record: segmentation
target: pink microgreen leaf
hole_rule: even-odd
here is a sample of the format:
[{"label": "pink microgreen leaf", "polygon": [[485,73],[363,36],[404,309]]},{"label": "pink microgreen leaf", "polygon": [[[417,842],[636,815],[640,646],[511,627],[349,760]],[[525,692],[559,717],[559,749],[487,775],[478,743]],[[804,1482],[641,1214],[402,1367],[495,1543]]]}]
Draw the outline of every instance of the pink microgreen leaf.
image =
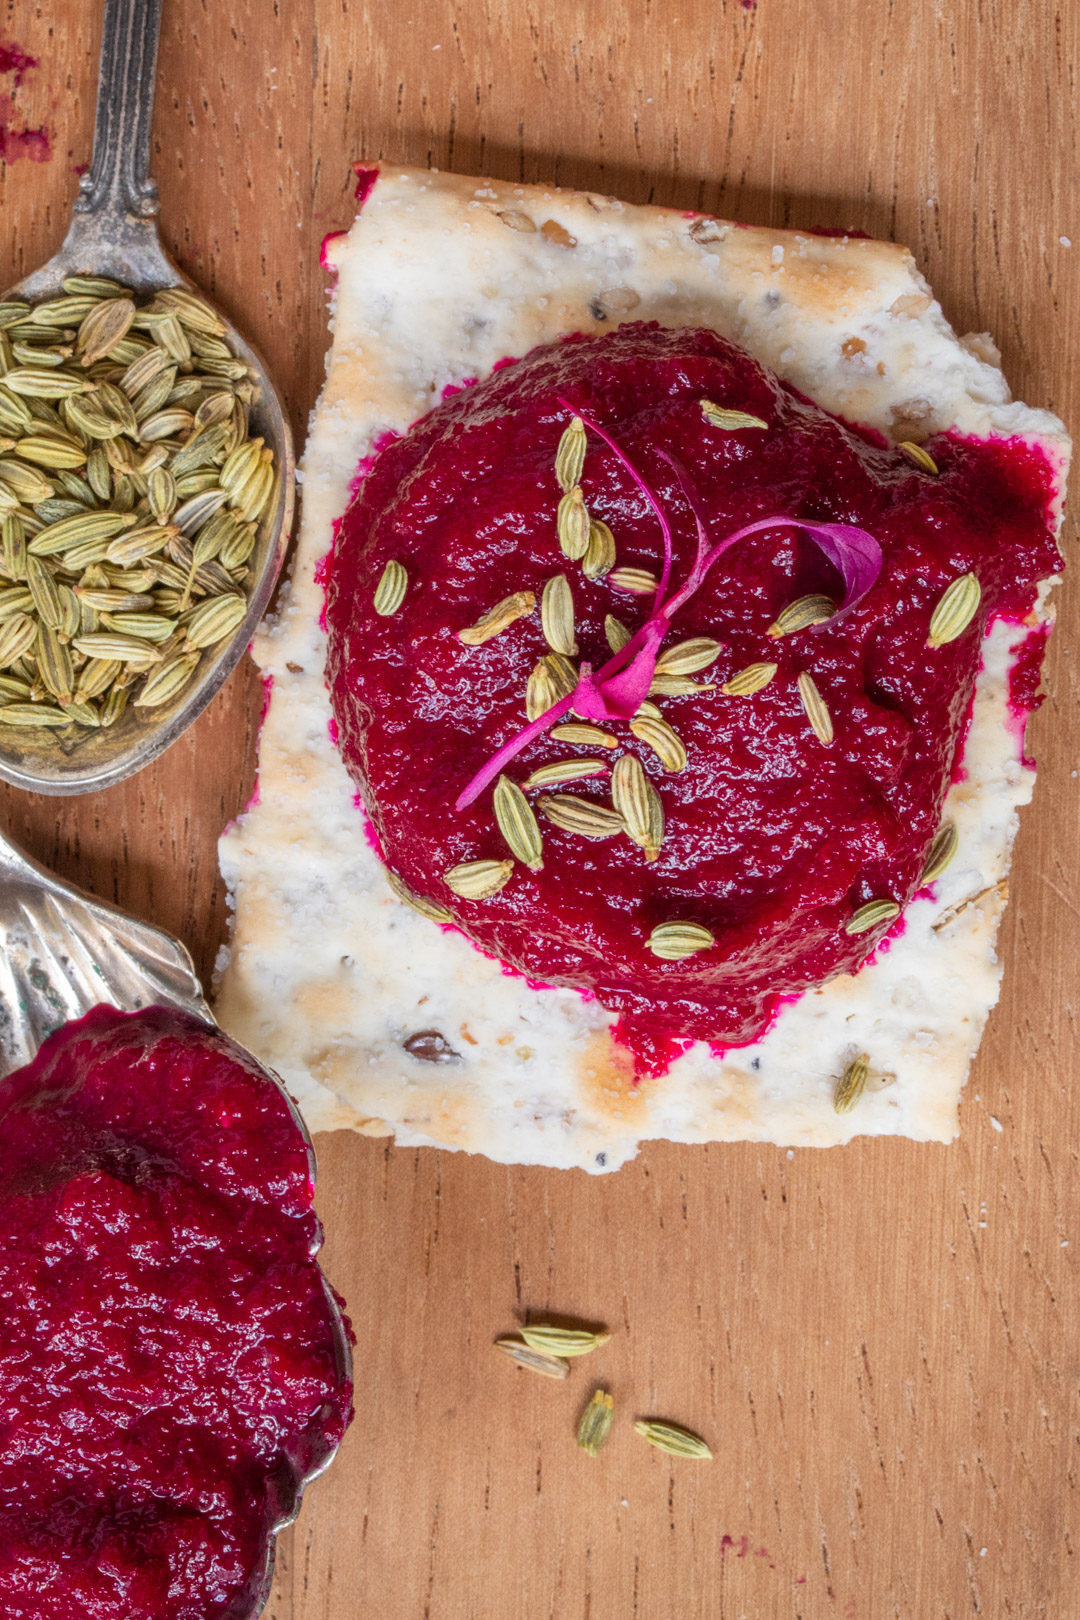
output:
[{"label": "pink microgreen leaf", "polygon": [[667,622],[658,614],[648,620],[625,647],[604,665],[594,678],[589,665],[582,665],[582,680],[572,696],[575,712],[589,719],[610,720],[632,718],[648,695],[661,643],[667,629]]},{"label": "pink microgreen leaf", "polygon": [[867,531],[854,525],[838,523],[822,523],[799,519],[798,524],[811,538],[840,574],[845,586],[845,594],[837,612],[845,612],[856,604],[873,586],[881,571],[883,560],[879,542]]}]

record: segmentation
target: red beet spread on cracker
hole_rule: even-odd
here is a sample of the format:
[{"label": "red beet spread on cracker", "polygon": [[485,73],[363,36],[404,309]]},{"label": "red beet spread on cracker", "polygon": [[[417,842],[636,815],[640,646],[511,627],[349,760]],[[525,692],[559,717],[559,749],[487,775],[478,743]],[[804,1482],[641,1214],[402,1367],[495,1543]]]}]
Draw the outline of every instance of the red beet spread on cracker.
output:
[{"label": "red beet spread on cracker", "polygon": [[[1036,584],[1061,566],[1048,513],[1054,473],[1039,451],[1022,442],[938,436],[925,445],[938,471],[923,471],[879,436],[833,418],[714,332],[629,324],[612,333],[546,345],[442,403],[376,456],[339,528],[328,581],[329,683],[343,757],[360,790],[386,862],[410,890],[445,909],[475,944],[533,980],[585,989],[623,1015],[619,1033],[641,1052],[671,1037],[746,1043],[765,1030],[780,1000],[861,965],[893,923],[848,932],[858,908],[882,898],[903,907],[916,891],[963,740],[987,621],[1030,612]],[[664,838],[655,861],[625,835],[592,842],[540,818],[543,869],[516,863],[507,885],[487,899],[461,899],[444,880],[458,863],[509,856],[493,812],[491,785],[457,808],[490,759],[524,728],[528,676],[548,649],[538,609],[481,646],[464,645],[457,635],[502,599],[564,573],[572,590],[579,666],[610,661],[605,615],[639,631],[655,604],[586,575],[559,549],[555,452],[575,411],[604,432],[589,431],[581,487],[589,513],[612,529],[618,565],[662,574],[665,553],[658,516],[617,451],[639,471],[672,528],[671,591],[692,575],[699,544],[695,506],[711,545],[763,518],[776,521],[725,550],[667,627],[658,652],[695,637],[720,643],[714,663],[692,678],[714,689],[653,698],[686,747],[687,766],[672,774],[623,721],[600,722],[619,737],[617,751],[562,745],[545,729],[502,768],[519,786],[536,767],[574,755],[614,762],[624,750],[636,753],[664,808]],[[881,546],[881,567],[868,591],[832,621],[778,637],[767,633],[791,602],[816,593],[842,603],[848,582],[799,521],[861,528]],[[982,586],[979,607],[964,632],[943,646],[927,647],[930,618],[949,584],[971,572]],[[660,960],[648,946],[653,928],[674,919],[703,925],[715,943],[681,960]],[[389,561],[403,564],[409,582],[397,611],[377,614],[372,594]],[[827,745],[811,726],[797,679],[809,673],[827,708],[834,735]],[[767,687],[749,696],[725,695],[723,682],[762,661],[778,665]],[[606,773],[555,790],[610,805],[611,777]],[[701,401],[761,418],[766,428],[714,426]]]}]

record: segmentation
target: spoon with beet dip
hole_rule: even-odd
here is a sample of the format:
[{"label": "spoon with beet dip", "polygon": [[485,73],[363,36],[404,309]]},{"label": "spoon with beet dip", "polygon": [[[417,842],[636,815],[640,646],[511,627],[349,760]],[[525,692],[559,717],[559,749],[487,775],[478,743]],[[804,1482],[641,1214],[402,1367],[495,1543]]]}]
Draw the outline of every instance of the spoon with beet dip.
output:
[{"label": "spoon with beet dip", "polygon": [[[249,1075],[261,1076],[284,1099],[294,1133],[295,1150],[307,1154],[309,1188],[314,1188],[316,1165],[311,1136],[279,1077],[217,1028],[186,948],[172,936],[66,884],[20,852],[0,834],[0,1097],[6,1084],[19,1088],[44,1044],[43,1061],[61,1043],[87,1038],[111,1008],[133,1016],[133,1041],[145,1024],[151,1031],[162,1025],[191,1050],[191,1075],[198,1075],[200,1058],[235,1064]],[[333,1462],[344,1426],[339,1422],[310,1436],[295,1474],[284,1470],[275,1487],[272,1522],[267,1527],[264,1556],[228,1611],[231,1620],[256,1620],[268,1598],[272,1582],[276,1535],[296,1519],[305,1488]],[[350,1337],[338,1297],[320,1273],[324,1318],[338,1387],[351,1388],[352,1368]],[[314,1269],[320,1229],[308,1259]],[[115,1023],[108,1039],[118,1038]],[[126,1114],[121,1139],[130,1122]]]},{"label": "spoon with beet dip", "polygon": [[[203,305],[221,321],[216,333],[248,371],[244,385],[250,384],[250,434],[272,450],[276,481],[261,511],[243,592],[248,603],[241,622],[203,653],[194,674],[176,695],[152,708],[129,703],[115,723],[100,728],[0,725],[0,778],[30,790],[66,796],[107,787],[142,768],[176,740],[218,692],[246,648],[268,604],[287,547],[294,507],[295,461],[289,424],[261,357],[220,311],[203,298]],[[150,131],[162,0],[105,0],[92,164],[80,184],[68,231],[57,254],[10,289],[2,301],[25,301],[33,305],[62,297],[70,277],[106,278],[143,300],[168,289],[196,289],[163,249],[157,229],[158,194],[149,172]]]}]

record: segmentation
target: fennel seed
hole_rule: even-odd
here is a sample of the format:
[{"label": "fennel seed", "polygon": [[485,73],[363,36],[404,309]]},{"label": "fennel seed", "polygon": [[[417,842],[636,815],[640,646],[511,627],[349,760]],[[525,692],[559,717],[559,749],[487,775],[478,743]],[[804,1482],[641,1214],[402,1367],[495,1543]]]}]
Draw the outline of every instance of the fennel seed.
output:
[{"label": "fennel seed", "polygon": [[704,1440],[679,1425],[653,1420],[638,1420],[634,1425],[635,1431],[656,1448],[670,1455],[693,1459],[707,1460],[712,1458],[712,1451]]},{"label": "fennel seed", "polygon": [[581,417],[574,416],[560,438],[555,460],[556,477],[561,488],[566,494],[580,484],[586,454],[587,438]]},{"label": "fennel seed", "polygon": [[535,815],[521,788],[506,775],[500,775],[495,785],[493,803],[496,820],[503,837],[514,856],[534,872],[541,871],[543,864],[541,834]]},{"label": "fennel seed", "polygon": [[930,844],[920,879],[920,886],[924,886],[939,877],[950,864],[956,853],[959,841],[958,834],[954,824],[946,821],[938,830]]},{"label": "fennel seed", "polygon": [[478,860],[459,864],[446,871],[443,880],[453,892],[463,898],[474,900],[486,899],[500,891],[510,879],[514,865],[513,860]]},{"label": "fennel seed", "polygon": [[900,914],[901,906],[893,900],[882,898],[869,901],[857,908],[845,925],[845,931],[850,935],[859,935],[877,927],[884,922],[891,922]]},{"label": "fennel seed", "polygon": [[611,1334],[605,1330],[569,1329],[550,1324],[529,1324],[521,1328],[521,1337],[531,1349],[551,1355],[571,1358],[591,1353],[609,1340]]},{"label": "fennel seed", "polygon": [[726,695],[741,697],[753,695],[767,687],[774,678],[778,667],[775,663],[763,662],[749,665],[721,684],[720,691]]},{"label": "fennel seed", "polygon": [[797,686],[808,722],[821,743],[825,746],[830,746],[834,740],[834,729],[830,712],[811,675],[804,671],[798,677]]},{"label": "fennel seed", "polygon": [[571,657],[577,656],[578,647],[575,635],[574,609],[572,593],[565,575],[557,574],[548,579],[543,588],[541,599],[541,621],[543,632],[549,646],[554,652]]},{"label": "fennel seed", "polygon": [[654,955],[664,960],[681,960],[710,948],[715,944],[715,938],[711,931],[696,922],[672,921],[655,926],[649,936],[648,947]]},{"label": "fennel seed", "polygon": [[821,594],[811,594],[795,600],[782,610],[766,632],[774,640],[806,628],[828,622],[836,612],[836,603],[830,598]]},{"label": "fennel seed", "polygon": [[609,806],[597,801],[567,794],[541,795],[538,804],[539,811],[557,827],[566,832],[594,840],[604,839],[623,833],[626,829],[621,815]]},{"label": "fennel seed", "polygon": [[699,403],[704,418],[710,425],[733,431],[743,429],[768,429],[767,422],[756,416],[737,410],[723,408],[706,399],[702,399]]},{"label": "fennel seed", "polygon": [[944,592],[938,602],[931,617],[928,635],[927,646],[934,649],[954,641],[969,627],[979,607],[981,599],[981,585],[975,573],[968,573],[953,581]]},{"label": "fennel seed", "polygon": [[591,1456],[596,1456],[608,1440],[613,1422],[613,1398],[608,1391],[597,1389],[580,1416],[576,1435],[577,1445]]},{"label": "fennel seed", "polygon": [[934,458],[920,445],[911,441],[901,441],[896,446],[915,467],[931,475],[938,475],[940,470]]},{"label": "fennel seed", "polygon": [[479,646],[498,635],[520,619],[533,612],[537,601],[531,591],[518,591],[503,599],[484,614],[471,626],[458,632],[458,639],[468,646]]},{"label": "fennel seed", "polygon": [[863,1094],[867,1083],[869,1059],[867,1054],[861,1054],[849,1063],[844,1070],[834,1090],[833,1101],[834,1112],[842,1114],[852,1111]]}]

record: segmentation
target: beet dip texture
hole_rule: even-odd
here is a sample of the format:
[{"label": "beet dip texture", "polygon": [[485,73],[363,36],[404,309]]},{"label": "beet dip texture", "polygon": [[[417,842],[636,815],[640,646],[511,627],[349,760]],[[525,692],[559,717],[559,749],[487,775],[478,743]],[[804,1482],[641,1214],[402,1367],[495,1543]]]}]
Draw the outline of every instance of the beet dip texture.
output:
[{"label": "beet dip texture", "polygon": [[351,1389],[337,1369],[330,1309],[313,1255],[319,1243],[306,1145],[279,1090],[237,1046],[190,1017],[158,1008],[126,1016],[103,1006],[51,1036],[32,1063],[0,1082],[0,1425],[0,1611],[7,1620],[213,1620],[243,1614],[262,1573],[267,1535],[300,1476],[328,1455],[349,1422]]},{"label": "beet dip texture", "polygon": [[[612,334],[546,345],[442,403],[375,457],[339,527],[328,580],[329,684],[341,750],[374,826],[384,860],[412,891],[444,908],[479,947],[537,982],[580,987],[623,1015],[619,1033],[640,1052],[681,1036],[745,1043],[766,1028],[779,999],[861,966],[891,923],[853,935],[844,926],[871,899],[905,904],[916,891],[963,738],[988,619],[1029,613],[1036,583],[1061,565],[1047,516],[1053,476],[1041,453],[1021,441],[973,441],[942,435],[926,444],[939,473],[921,471],[899,450],[828,415],[714,332],[628,324]],[[453,806],[476,772],[525,725],[525,684],[547,648],[538,607],[482,646],[464,645],[456,634],[514,591],[540,594],[551,575],[564,573],[572,590],[579,661],[606,662],[605,615],[635,631],[651,613],[650,599],[586,577],[558,546],[555,450],[576,409],[608,432],[653,487],[674,531],[673,586],[689,576],[697,543],[691,506],[663,452],[678,458],[696,491],[711,542],[768,516],[860,525],[880,543],[884,566],[867,596],[834,622],[775,638],[766,633],[785,607],[810,593],[843,598],[842,576],[805,534],[782,522],[726,551],[673,621],[661,649],[701,636],[721,643],[713,665],[693,678],[715,688],[690,695],[652,695],[687,749],[686,768],[670,773],[625,723],[611,723],[619,749],[571,746],[542,734],[504,769],[520,785],[536,767],[572,756],[602,759],[606,772],[557,790],[611,805],[610,767],[623,749],[636,752],[664,807],[665,838],[655,861],[623,835],[592,841],[541,818],[543,869],[516,864],[508,884],[488,899],[460,899],[443,879],[456,863],[507,857],[488,788],[461,811]],[[581,485],[590,514],[611,526],[620,567],[662,572],[659,522],[614,451],[590,432]],[[930,618],[947,585],[970,571],[979,577],[982,599],[970,626],[946,646],[927,648]],[[647,946],[653,927],[674,920],[703,924],[716,943],[680,961],[660,960]],[[409,583],[397,612],[376,614],[372,594],[389,560],[403,564]],[[797,682],[809,672],[830,714],[835,739],[826,745],[810,726]],[[776,663],[770,684],[750,696],[725,696],[719,686],[749,664]],[[761,417],[767,428],[724,429],[705,420],[701,400]]]}]

